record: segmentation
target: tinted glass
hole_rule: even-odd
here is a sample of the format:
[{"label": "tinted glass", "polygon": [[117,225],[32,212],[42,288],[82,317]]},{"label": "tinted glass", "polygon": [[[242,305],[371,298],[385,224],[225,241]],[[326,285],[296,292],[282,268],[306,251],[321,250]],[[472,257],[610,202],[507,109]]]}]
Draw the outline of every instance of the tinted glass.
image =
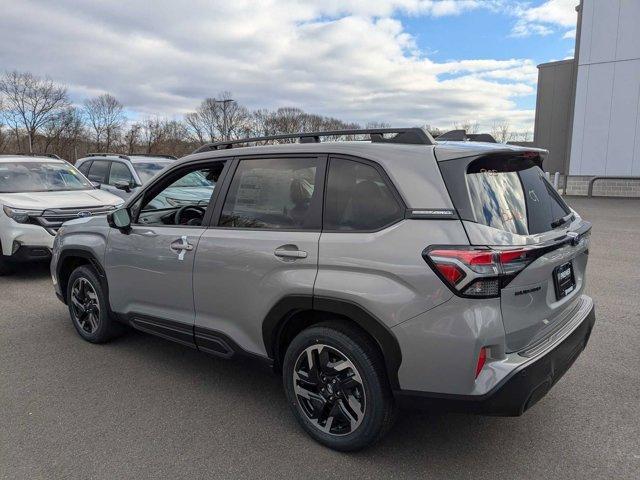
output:
[{"label": "tinted glass", "polygon": [[474,162],[469,166],[466,177],[472,207],[477,222],[486,225],[513,233],[524,235],[550,231],[552,222],[567,215],[570,211],[564,202],[545,178],[542,170],[532,162],[520,159],[516,162],[493,160],[482,160]]},{"label": "tinted glass", "polygon": [[87,175],[92,162],[90,161],[85,161],[87,162],[83,162],[78,168],[85,176]]},{"label": "tinted glass", "polygon": [[360,162],[341,159],[332,159],[330,163],[327,185],[326,198],[323,228],[331,230],[352,231],[365,230],[377,230],[393,223],[403,218],[403,210],[385,181],[376,168]]},{"label": "tinted glass", "polygon": [[317,159],[277,159],[243,160],[239,163],[226,198],[219,224],[220,226],[242,228],[307,229],[319,229],[319,215],[314,215],[315,207],[320,200],[316,196],[317,172]]},{"label": "tinted glass", "polygon": [[14,193],[23,192],[46,191],[80,190],[93,188],[83,175],[73,166],[67,163],[59,162],[44,162],[30,161],[28,162],[0,162],[0,193]]},{"label": "tinted glass", "polygon": [[126,182],[132,184],[134,180],[132,176],[128,166],[120,162],[113,162],[110,169],[109,178],[109,184],[113,185],[117,182]]},{"label": "tinted glass", "polygon": [[143,183],[147,183],[153,176],[172,163],[171,161],[158,161],[156,162],[137,162],[134,164],[134,168]]},{"label": "tinted glass", "polygon": [[103,183],[107,183],[107,176],[110,162],[106,161],[94,161],[91,166],[89,170],[88,176],[89,180],[96,182]]}]

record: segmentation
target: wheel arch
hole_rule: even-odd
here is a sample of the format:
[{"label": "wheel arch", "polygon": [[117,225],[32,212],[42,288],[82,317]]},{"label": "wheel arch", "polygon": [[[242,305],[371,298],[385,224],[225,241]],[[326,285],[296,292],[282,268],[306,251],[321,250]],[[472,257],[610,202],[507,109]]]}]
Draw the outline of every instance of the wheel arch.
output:
[{"label": "wheel arch", "polygon": [[95,269],[105,289],[108,297],[108,290],[105,272],[94,253],[90,250],[80,248],[66,249],[61,252],[56,265],[56,273],[63,299],[66,305],[67,299],[67,286],[68,280],[75,269],[83,265],[90,265]]},{"label": "wheel arch", "polygon": [[398,371],[402,361],[400,346],[395,336],[385,324],[361,306],[355,303],[342,299],[304,295],[292,295],[283,298],[273,307],[265,318],[262,326],[264,343],[267,354],[273,361],[275,370],[280,369],[286,348],[295,335],[309,326],[331,319],[338,319],[353,324],[368,335],[377,345],[384,359],[388,378],[392,389],[399,389]]}]

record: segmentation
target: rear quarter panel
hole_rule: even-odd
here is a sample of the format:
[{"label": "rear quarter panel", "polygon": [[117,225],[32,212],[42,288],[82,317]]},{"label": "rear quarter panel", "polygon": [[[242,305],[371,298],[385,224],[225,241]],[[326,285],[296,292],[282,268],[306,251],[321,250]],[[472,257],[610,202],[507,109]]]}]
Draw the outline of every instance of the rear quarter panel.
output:
[{"label": "rear quarter panel", "polygon": [[322,232],[320,239],[318,273],[314,289],[314,296],[327,297],[344,300],[360,305],[389,328],[435,307],[449,300],[453,295],[422,258],[424,248],[433,244],[463,244],[468,242],[461,224],[458,220],[404,220],[379,232],[367,233],[338,233]]}]

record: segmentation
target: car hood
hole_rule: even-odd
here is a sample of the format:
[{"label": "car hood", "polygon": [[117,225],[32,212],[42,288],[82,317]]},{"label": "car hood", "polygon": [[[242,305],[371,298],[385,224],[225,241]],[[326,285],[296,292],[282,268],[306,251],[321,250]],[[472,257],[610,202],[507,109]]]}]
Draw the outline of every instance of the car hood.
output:
[{"label": "car hood", "polygon": [[49,208],[97,207],[123,204],[123,200],[119,197],[108,192],[97,189],[92,189],[88,190],[39,192],[7,193],[0,193],[0,204],[18,208],[43,210]]}]

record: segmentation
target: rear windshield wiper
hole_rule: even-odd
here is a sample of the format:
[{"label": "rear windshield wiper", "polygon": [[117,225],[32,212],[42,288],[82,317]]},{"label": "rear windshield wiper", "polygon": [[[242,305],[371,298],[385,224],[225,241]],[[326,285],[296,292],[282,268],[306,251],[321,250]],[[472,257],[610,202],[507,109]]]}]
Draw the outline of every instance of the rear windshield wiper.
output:
[{"label": "rear windshield wiper", "polygon": [[554,229],[559,227],[571,221],[575,218],[573,213],[570,213],[565,216],[555,220],[551,223],[551,228]]}]

